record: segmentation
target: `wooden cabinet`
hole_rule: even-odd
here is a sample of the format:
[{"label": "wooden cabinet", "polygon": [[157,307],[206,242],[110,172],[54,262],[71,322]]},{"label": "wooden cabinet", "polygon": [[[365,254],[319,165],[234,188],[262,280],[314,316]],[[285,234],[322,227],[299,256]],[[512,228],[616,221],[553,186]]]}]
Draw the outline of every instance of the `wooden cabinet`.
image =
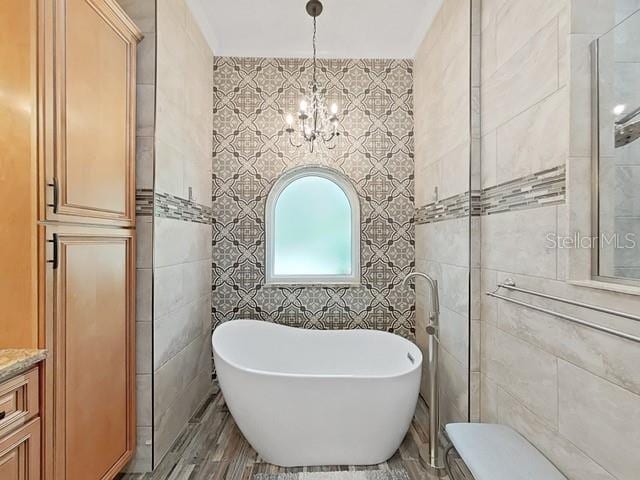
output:
[{"label": "wooden cabinet", "polygon": [[[45,348],[50,351],[37,383],[28,375],[21,384],[0,385],[0,407],[11,414],[0,422],[0,480],[111,480],[127,462],[135,446],[135,345],[134,341],[135,315],[135,158],[136,46],[142,35],[114,0],[0,0],[0,202],[0,265],[0,303],[4,308],[0,320],[0,348]],[[40,407],[32,401],[42,391]]]},{"label": "wooden cabinet", "polygon": [[41,434],[40,419],[36,419],[13,433],[0,439],[0,479],[5,480],[39,480],[41,477],[41,461],[40,446]]},{"label": "wooden cabinet", "polygon": [[49,253],[54,261],[47,273],[47,289],[53,292],[47,306],[49,324],[53,326],[52,343],[56,346],[53,359],[53,378],[55,430],[55,478],[69,480],[111,479],[131,457],[135,442],[134,398],[135,394],[135,353],[134,346],[135,276],[134,233],[129,229],[93,228],[74,226],[47,226],[46,237],[55,241]]},{"label": "wooden cabinet", "polygon": [[135,27],[113,0],[55,0],[55,16],[53,53],[55,60],[53,65],[55,81],[54,99],[55,105],[55,154],[47,158],[45,175],[47,195],[46,219],[50,220],[132,226],[135,220],[135,92],[136,46],[140,36]]},{"label": "wooden cabinet", "polygon": [[51,0],[46,2],[43,26],[45,38],[41,44],[44,51],[46,76],[52,81],[44,87],[44,157],[41,163],[40,192],[41,277],[43,297],[45,344],[51,350],[46,369],[45,464],[46,480],[111,480],[131,458],[135,445],[135,143],[135,97],[136,46],[142,35],[114,0]]}]

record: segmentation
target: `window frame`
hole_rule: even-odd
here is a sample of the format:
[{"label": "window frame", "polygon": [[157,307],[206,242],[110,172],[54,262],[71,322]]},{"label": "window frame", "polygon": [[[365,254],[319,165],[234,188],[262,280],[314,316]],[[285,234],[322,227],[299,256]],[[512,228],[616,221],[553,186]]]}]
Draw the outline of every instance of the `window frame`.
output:
[{"label": "window frame", "polygon": [[[361,286],[360,235],[360,199],[350,180],[341,173],[327,167],[309,166],[294,169],[284,173],[276,180],[267,197],[265,208],[265,284],[269,286],[315,285],[324,286]],[[299,179],[310,176],[323,178],[330,181],[339,187],[344,193],[349,203],[351,210],[351,275],[274,275],[275,237],[275,209],[281,194],[290,184]]]}]

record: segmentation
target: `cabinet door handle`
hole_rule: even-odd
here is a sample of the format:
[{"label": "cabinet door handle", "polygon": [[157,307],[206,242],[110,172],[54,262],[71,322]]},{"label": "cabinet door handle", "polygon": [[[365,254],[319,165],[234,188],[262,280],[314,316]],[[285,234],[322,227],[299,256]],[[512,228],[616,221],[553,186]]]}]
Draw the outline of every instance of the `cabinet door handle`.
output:
[{"label": "cabinet door handle", "polygon": [[50,187],[52,187],[52,197],[53,202],[46,205],[53,208],[53,213],[57,213],[58,209],[59,197],[59,191],[58,182],[57,178],[53,178],[52,182],[47,184]]},{"label": "cabinet door handle", "polygon": [[53,233],[53,237],[51,240],[47,240],[47,242],[52,243],[53,251],[53,257],[51,260],[47,260],[47,263],[51,263],[53,269],[57,269],[59,264],[58,245],[59,244],[58,239],[58,234]]}]

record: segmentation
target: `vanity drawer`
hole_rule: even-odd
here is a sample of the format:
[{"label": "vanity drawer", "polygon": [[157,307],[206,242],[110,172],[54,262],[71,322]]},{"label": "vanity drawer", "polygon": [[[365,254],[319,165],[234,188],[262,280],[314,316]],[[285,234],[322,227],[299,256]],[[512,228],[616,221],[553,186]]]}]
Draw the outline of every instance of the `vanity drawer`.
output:
[{"label": "vanity drawer", "polygon": [[26,423],[33,418],[38,415],[39,407],[39,399],[38,368],[36,367],[22,374],[20,374],[0,384],[0,437],[4,436],[16,428]]},{"label": "vanity drawer", "polygon": [[5,480],[41,480],[41,436],[40,419],[35,419],[4,438],[0,438],[0,479]]}]

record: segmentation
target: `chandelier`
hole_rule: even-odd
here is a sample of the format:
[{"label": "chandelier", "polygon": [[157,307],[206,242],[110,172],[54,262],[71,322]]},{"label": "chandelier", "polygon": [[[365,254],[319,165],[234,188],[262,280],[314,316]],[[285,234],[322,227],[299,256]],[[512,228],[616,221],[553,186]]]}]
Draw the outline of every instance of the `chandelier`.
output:
[{"label": "chandelier", "polygon": [[[328,109],[317,80],[316,19],[322,13],[323,7],[319,0],[309,0],[305,7],[307,12],[313,19],[313,73],[312,80],[309,86],[309,93],[300,102],[299,110],[297,114],[297,128],[294,128],[294,115],[288,114],[286,118],[287,126],[286,130],[291,145],[297,148],[307,145],[312,154],[317,142],[323,144],[330,150],[335,148],[335,140],[340,134],[338,130],[338,106],[334,103]],[[299,136],[299,143],[294,140],[294,136]],[[294,135],[297,129],[298,135]]]}]

